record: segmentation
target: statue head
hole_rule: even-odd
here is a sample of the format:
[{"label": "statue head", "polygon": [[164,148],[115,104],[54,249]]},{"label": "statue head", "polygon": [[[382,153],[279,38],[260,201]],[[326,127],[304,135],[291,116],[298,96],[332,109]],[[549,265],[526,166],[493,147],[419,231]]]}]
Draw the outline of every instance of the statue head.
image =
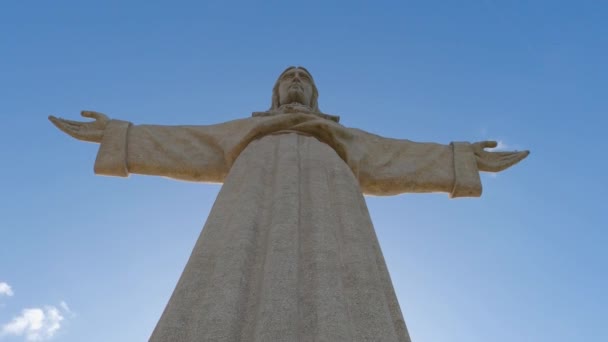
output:
[{"label": "statue head", "polygon": [[282,114],[299,113],[312,114],[339,123],[340,117],[335,115],[327,114],[321,112],[318,106],[318,91],[311,74],[304,67],[295,67],[291,66],[284,70],[277,79],[273,88],[271,105],[270,109],[264,112],[253,112],[251,116],[258,117],[262,117]]},{"label": "statue head", "polygon": [[318,91],[311,74],[304,67],[295,67],[291,66],[284,70],[280,75],[274,85],[272,95],[272,101],[270,111],[274,111],[283,105],[296,103],[307,106],[314,112],[320,112],[317,101],[318,97]]}]

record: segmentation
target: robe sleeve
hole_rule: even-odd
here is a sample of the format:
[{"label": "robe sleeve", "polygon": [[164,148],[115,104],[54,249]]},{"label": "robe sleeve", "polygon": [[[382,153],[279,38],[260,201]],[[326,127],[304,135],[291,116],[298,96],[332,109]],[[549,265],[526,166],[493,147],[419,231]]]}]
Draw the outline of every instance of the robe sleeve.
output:
[{"label": "robe sleeve", "polygon": [[402,193],[439,192],[447,192],[452,198],[459,197],[480,197],[482,189],[476,159],[470,143],[464,142],[454,142],[448,145],[444,145],[433,143],[419,143],[406,140],[385,138],[355,129],[352,149],[354,160],[349,157],[349,163],[359,180],[363,192],[372,195],[394,195]]},{"label": "robe sleeve", "polygon": [[131,173],[162,176],[189,181],[214,182],[222,182],[228,171],[225,148],[222,143],[223,137],[229,136],[230,124],[223,124],[207,126],[179,126],[133,125],[127,121],[111,120],[105,130],[96,160],[94,169],[96,174],[112,176],[126,177]]}]

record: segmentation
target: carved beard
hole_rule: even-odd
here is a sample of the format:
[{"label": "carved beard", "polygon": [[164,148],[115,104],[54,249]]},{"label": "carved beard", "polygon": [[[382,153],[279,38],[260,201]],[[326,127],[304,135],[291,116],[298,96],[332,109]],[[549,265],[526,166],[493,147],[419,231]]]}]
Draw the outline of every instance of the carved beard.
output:
[{"label": "carved beard", "polygon": [[304,93],[300,87],[293,86],[288,89],[287,98],[287,100],[285,104],[296,103],[303,104],[301,105],[309,106],[309,104],[307,100],[304,95]]}]

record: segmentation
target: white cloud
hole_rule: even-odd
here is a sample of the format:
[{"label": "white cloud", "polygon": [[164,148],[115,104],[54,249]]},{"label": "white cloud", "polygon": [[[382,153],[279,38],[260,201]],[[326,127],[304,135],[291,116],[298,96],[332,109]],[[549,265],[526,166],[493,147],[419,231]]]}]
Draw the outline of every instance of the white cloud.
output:
[{"label": "white cloud", "polygon": [[9,296],[9,297],[14,295],[14,291],[13,293],[11,286],[8,283],[4,282],[0,282],[0,296],[4,295]]},{"label": "white cloud", "polygon": [[71,309],[65,301],[61,301],[60,304],[60,306],[64,313],[68,315],[71,318],[73,318],[77,316],[75,312],[71,310]]},{"label": "white cloud", "polygon": [[61,323],[64,319],[59,309],[53,306],[48,306],[43,308],[29,308],[22,311],[21,315],[16,317],[10,322],[4,325],[0,329],[0,337],[5,335],[24,336],[26,341],[30,342],[47,340],[54,336],[57,331],[61,328]]},{"label": "white cloud", "polygon": [[72,313],[72,312],[69,307],[65,301],[61,301],[60,304],[61,308],[67,313]]}]

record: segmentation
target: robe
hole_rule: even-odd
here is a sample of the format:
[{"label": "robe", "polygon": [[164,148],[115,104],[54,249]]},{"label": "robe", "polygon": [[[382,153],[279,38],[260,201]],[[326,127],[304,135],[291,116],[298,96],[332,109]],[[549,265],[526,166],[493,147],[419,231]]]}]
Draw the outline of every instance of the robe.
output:
[{"label": "robe", "polygon": [[388,341],[410,342],[409,337],[365,202],[362,194],[391,195],[408,192],[447,192],[452,197],[481,195],[481,185],[475,157],[470,144],[462,142],[445,145],[386,138],[344,126],[316,115],[300,113],[249,118],[208,126],[175,126],[133,125],[125,121],[113,120],[107,126],[95,164],[95,173],[123,177],[131,173],[165,176],[181,180],[224,183],[184,270],[150,340],[166,342],[215,341]]}]

